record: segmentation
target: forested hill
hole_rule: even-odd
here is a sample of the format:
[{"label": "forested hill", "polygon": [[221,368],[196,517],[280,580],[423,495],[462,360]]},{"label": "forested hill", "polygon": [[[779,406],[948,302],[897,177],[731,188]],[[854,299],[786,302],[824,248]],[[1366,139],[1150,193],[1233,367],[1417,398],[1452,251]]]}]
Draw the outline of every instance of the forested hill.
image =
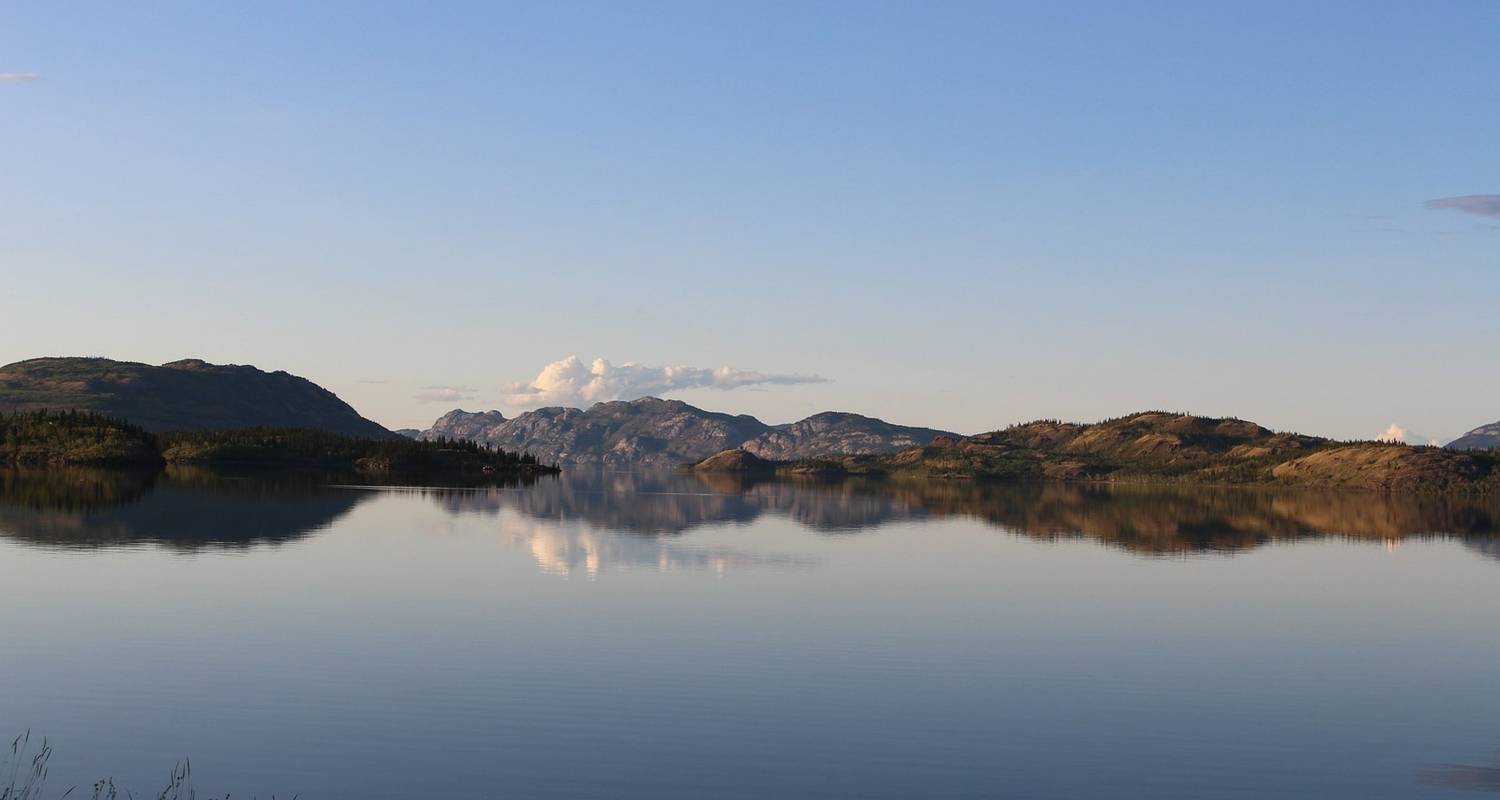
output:
[{"label": "forested hill", "polygon": [[262,427],[230,430],[201,430],[151,433],[138,426],[91,412],[34,410],[0,414],[0,468],[15,466],[134,466],[159,467],[168,464],[283,469],[329,469],[371,473],[399,473],[407,476],[475,474],[514,476],[533,476],[557,473],[556,467],[541,463],[535,454],[500,450],[469,441],[418,441],[404,437],[375,439],[304,429]]},{"label": "forested hill", "polygon": [[157,366],[99,358],[37,358],[0,367],[0,411],[84,409],[124,420],[154,432],[259,427],[312,429],[358,437],[393,439],[398,435],[361,415],[331,392],[303,378],[282,371],[266,372],[252,366],[216,365],[192,358]]}]

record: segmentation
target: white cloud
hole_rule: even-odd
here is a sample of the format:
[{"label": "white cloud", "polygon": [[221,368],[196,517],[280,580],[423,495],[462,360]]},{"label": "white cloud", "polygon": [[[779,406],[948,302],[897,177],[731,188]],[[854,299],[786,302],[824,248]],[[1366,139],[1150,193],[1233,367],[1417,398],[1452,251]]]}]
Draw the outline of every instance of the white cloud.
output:
[{"label": "white cloud", "polygon": [[1411,431],[1396,423],[1391,423],[1383,433],[1376,437],[1377,441],[1409,444],[1410,445],[1419,445],[1440,446],[1440,441],[1435,437]]},{"label": "white cloud", "polygon": [[470,399],[474,396],[474,390],[467,387],[443,386],[428,386],[412,397],[419,402],[445,402],[449,403],[458,402]]},{"label": "white cloud", "polygon": [[706,368],[680,366],[652,367],[631,363],[616,365],[600,357],[587,365],[575,355],[546,365],[532,381],[506,386],[505,404],[518,407],[561,406],[585,407],[594,403],[613,400],[631,400],[647,396],[658,396],[683,389],[708,388],[727,390],[757,385],[777,384],[784,385],[826,382],[824,378],[813,375],[761,373],[734,369],[730,367]]},{"label": "white cloud", "polygon": [[1395,423],[1391,423],[1384,433],[1375,438],[1377,441],[1388,442],[1405,442],[1408,434],[1405,428]]},{"label": "white cloud", "polygon": [[0,72],[0,82],[24,82],[40,80],[42,76],[38,73],[26,72]]}]

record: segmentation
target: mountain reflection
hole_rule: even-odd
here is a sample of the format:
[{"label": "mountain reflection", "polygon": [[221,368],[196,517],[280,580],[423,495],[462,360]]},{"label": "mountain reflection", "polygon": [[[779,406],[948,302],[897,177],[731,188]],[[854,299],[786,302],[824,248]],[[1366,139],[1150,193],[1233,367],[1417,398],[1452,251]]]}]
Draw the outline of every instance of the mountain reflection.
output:
[{"label": "mountain reflection", "polygon": [[848,491],[815,484],[782,482],[744,484],[732,481],[706,481],[669,473],[579,473],[568,473],[557,480],[542,481],[522,492],[508,491],[434,493],[435,500],[452,513],[492,512],[504,507],[537,519],[581,521],[595,528],[643,534],[676,534],[704,525],[747,524],[768,513],[787,516],[811,528],[830,531],[862,529],[895,520],[924,516],[922,510],[909,500],[887,492]]},{"label": "mountain reflection", "polygon": [[1439,537],[1460,539],[1479,553],[1500,559],[1500,504],[1493,499],[1255,488],[1173,487],[1047,483],[1013,484],[961,481],[756,481],[721,475],[571,473],[523,491],[440,493],[433,498],[452,514],[491,513],[507,508],[532,519],[574,523],[579,530],[615,531],[648,535],[679,534],[704,525],[746,524],[766,515],[785,517],[821,533],[853,532],[895,522],[972,517],[1019,535],[1041,540],[1085,539],[1138,554],[1161,555],[1238,552],[1274,542],[1328,537],[1376,541]]}]

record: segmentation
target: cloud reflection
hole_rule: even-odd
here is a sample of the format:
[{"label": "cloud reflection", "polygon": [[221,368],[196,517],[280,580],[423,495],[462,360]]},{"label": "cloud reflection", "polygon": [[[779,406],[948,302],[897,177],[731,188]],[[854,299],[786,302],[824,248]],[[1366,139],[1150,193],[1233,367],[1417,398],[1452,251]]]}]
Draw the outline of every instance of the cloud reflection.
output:
[{"label": "cloud reflection", "polygon": [[773,553],[759,553],[718,546],[690,546],[664,537],[623,534],[576,523],[551,523],[508,514],[503,530],[511,543],[529,551],[541,571],[558,576],[596,578],[606,571],[647,571],[666,572],[707,571],[722,576],[736,569],[750,568],[805,569],[817,565],[817,559]]}]

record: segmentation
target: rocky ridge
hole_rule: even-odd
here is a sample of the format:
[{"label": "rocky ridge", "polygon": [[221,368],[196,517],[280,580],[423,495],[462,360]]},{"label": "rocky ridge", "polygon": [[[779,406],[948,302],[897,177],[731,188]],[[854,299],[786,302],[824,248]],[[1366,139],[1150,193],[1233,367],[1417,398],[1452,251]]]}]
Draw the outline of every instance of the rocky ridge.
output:
[{"label": "rocky ridge", "polygon": [[709,412],[680,401],[644,398],[637,400],[599,403],[588,409],[550,407],[527,412],[507,420],[498,412],[450,411],[419,436],[424,439],[445,438],[470,439],[493,447],[533,453],[546,463],[626,469],[635,468],[670,468],[700,460],[723,450],[741,448],[757,457],[776,460],[887,453],[925,444],[946,432],[931,429],[902,426],[855,414],[828,412],[786,425],[771,426],[751,416]]}]

